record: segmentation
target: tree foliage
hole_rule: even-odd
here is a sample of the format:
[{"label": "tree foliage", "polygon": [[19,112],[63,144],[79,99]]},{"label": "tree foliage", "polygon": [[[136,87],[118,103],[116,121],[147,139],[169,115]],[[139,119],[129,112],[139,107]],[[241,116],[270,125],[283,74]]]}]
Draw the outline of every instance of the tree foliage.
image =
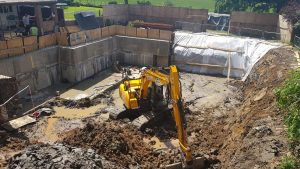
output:
[{"label": "tree foliage", "polygon": [[215,8],[217,13],[230,13],[233,11],[242,11],[261,12],[279,12],[280,10],[289,0],[216,0]]}]

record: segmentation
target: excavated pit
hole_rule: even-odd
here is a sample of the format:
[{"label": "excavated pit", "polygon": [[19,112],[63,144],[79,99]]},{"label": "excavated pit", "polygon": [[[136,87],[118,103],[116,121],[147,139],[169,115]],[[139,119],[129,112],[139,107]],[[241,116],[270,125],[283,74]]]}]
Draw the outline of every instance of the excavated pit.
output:
[{"label": "excavated pit", "polygon": [[[279,48],[270,51],[255,65],[246,81],[233,80],[229,81],[225,78],[186,73],[181,73],[181,77],[188,127],[189,140],[195,156],[205,157],[205,168],[271,168],[277,166],[282,156],[288,152],[288,143],[283,122],[284,114],[280,112],[275,103],[274,89],[282,84],[287,77],[290,70],[296,67],[298,62],[294,56],[295,54],[291,49]],[[81,148],[83,152],[91,149],[105,161],[109,161],[116,168],[163,168],[165,165],[180,161],[180,153],[178,149],[178,143],[175,126],[171,116],[167,116],[157,123],[147,128],[142,132],[133,127],[128,119],[116,120],[109,120],[109,114],[104,111],[106,107],[111,106],[120,107],[122,104],[116,88],[112,88],[95,101],[79,103],[66,103],[60,100],[52,100],[48,105],[56,110],[56,114],[46,117],[41,117],[37,123],[28,126],[11,134],[6,143],[0,147],[0,160],[2,167],[12,168],[16,166],[25,167],[30,161],[25,154],[43,151],[55,151],[59,154],[66,150],[52,148],[58,145]],[[97,81],[97,85],[81,88],[87,83],[94,83],[92,78],[71,88],[62,94],[65,98],[82,94],[87,94],[98,86],[104,86],[110,82],[104,80],[103,84]],[[119,80],[122,76],[109,76],[114,83]],[[77,155],[70,153],[70,158]],[[33,146],[38,142],[39,146]]]}]

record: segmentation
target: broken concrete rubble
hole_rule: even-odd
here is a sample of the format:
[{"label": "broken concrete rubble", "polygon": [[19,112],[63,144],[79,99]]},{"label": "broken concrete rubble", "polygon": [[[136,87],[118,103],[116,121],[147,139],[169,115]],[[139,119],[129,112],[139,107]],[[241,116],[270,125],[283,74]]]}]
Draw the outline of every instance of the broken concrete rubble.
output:
[{"label": "broken concrete rubble", "polygon": [[102,157],[97,154],[94,150],[90,149],[85,150],[85,149],[67,146],[62,144],[47,145],[45,144],[35,144],[37,145],[32,145],[28,147],[23,151],[13,156],[9,161],[9,165],[8,169],[23,168],[76,168],[80,169],[87,168],[101,169],[103,168],[107,169],[112,168],[121,168],[114,164],[109,162]]}]

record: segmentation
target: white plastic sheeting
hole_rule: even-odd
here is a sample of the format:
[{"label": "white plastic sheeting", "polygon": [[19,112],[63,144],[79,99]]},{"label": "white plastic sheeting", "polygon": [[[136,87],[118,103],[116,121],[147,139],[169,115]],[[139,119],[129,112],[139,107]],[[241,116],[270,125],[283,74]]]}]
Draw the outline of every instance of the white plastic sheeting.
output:
[{"label": "white plastic sheeting", "polygon": [[[254,64],[258,61],[271,49],[280,47],[283,44],[275,43],[271,43],[263,40],[248,38],[243,38],[226,36],[214,35],[206,33],[193,33],[178,31],[175,32],[174,47],[174,56],[172,60],[180,69],[188,72],[208,74],[218,75],[222,75],[227,76],[229,71],[230,77],[240,78],[243,80],[245,80],[250,72]],[[230,69],[227,67],[230,66]]]}]

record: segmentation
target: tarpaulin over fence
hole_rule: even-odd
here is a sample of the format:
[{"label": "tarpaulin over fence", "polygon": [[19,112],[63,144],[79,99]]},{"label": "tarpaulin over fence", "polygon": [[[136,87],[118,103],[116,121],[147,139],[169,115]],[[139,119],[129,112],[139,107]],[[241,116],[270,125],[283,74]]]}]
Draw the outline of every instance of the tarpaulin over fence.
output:
[{"label": "tarpaulin over fence", "polygon": [[[248,38],[244,38],[225,36],[215,35],[204,33],[192,33],[186,32],[179,31],[175,32],[174,47],[174,56],[172,60],[180,69],[186,71],[196,73],[210,74],[217,75],[222,75],[227,76],[229,70],[231,77],[241,78],[241,79],[245,80],[250,72],[254,64],[258,61],[271,49],[280,47],[283,44],[275,43],[271,43],[263,40]],[[230,70],[227,68],[230,64]]]}]

